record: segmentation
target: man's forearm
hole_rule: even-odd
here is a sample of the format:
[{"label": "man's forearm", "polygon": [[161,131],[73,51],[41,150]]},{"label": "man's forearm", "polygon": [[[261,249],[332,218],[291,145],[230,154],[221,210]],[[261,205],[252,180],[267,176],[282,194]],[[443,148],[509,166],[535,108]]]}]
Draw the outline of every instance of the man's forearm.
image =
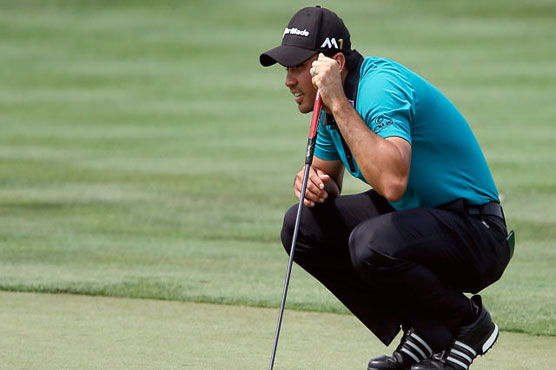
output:
[{"label": "man's forearm", "polygon": [[409,167],[405,164],[407,160],[397,146],[385,139],[372,132],[357,112],[346,99],[345,101],[335,104],[332,111],[341,133],[349,147],[366,181],[378,192],[389,200],[396,201],[403,193],[406,187]]}]

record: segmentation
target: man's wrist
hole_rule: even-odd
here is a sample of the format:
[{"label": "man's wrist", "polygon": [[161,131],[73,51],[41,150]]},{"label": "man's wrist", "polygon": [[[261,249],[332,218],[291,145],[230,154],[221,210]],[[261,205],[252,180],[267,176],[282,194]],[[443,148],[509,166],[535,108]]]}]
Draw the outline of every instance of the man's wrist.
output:
[{"label": "man's wrist", "polygon": [[348,99],[345,96],[340,99],[336,99],[338,100],[330,107],[329,106],[332,115],[336,118],[340,117],[345,114],[347,109],[351,109],[352,107]]}]

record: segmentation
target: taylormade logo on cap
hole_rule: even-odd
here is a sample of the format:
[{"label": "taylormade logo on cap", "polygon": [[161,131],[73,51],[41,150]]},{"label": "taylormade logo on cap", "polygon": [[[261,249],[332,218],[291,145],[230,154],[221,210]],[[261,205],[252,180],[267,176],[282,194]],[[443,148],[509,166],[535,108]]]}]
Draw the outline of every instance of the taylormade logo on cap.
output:
[{"label": "taylormade logo on cap", "polygon": [[310,33],[305,29],[303,30],[298,30],[300,29],[293,27],[294,28],[290,28],[286,27],[283,33],[283,37],[281,38],[284,38],[284,36],[289,34],[292,35],[297,35],[301,36],[308,37]]}]

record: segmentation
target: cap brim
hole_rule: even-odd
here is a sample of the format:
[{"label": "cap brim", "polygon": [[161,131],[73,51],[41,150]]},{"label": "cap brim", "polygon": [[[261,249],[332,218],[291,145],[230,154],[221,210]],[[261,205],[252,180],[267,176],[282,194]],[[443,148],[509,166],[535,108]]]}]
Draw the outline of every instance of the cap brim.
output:
[{"label": "cap brim", "polygon": [[260,55],[260,62],[262,66],[267,67],[278,63],[285,67],[294,67],[302,63],[306,60],[318,53],[318,51],[298,47],[289,45],[282,45],[265,52]]}]

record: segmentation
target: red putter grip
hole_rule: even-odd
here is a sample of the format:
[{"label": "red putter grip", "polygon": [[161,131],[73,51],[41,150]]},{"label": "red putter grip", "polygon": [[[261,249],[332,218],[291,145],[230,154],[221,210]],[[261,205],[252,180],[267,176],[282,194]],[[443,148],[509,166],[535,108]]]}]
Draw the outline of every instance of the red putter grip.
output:
[{"label": "red putter grip", "polygon": [[319,90],[317,90],[316,96],[314,104],[311,124],[309,134],[307,146],[306,158],[305,163],[307,165],[311,165],[313,157],[318,129],[320,119],[320,115],[323,104],[320,94]]},{"label": "red putter grip", "polygon": [[323,105],[322,98],[321,98],[319,90],[317,90],[314,104],[311,124],[309,134],[309,139],[315,138],[316,136],[319,123],[320,113]]}]

